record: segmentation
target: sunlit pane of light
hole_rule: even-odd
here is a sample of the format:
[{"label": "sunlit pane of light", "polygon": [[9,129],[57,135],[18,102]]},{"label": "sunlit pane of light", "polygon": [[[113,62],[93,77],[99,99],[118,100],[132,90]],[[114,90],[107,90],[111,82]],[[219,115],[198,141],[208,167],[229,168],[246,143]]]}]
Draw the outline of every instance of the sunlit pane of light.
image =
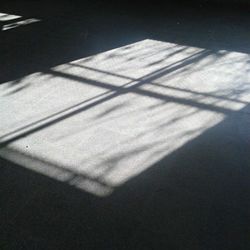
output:
[{"label": "sunlit pane of light", "polygon": [[4,25],[3,24],[2,30],[5,31],[10,29],[17,28],[17,27],[26,25],[37,22],[41,21],[39,19],[31,18],[29,19],[28,19],[12,23]]},{"label": "sunlit pane of light", "polygon": [[167,156],[220,122],[232,112],[240,110],[248,104],[250,96],[249,55],[245,54],[225,51],[213,51],[152,40],[144,40],[133,44],[55,67],[45,72],[38,72],[18,80],[18,84],[8,82],[0,86],[0,115],[1,119],[0,132],[0,142],[5,146],[0,149],[0,155],[33,170],[69,184],[96,195],[103,196],[109,195],[119,186],[151,167],[162,158]]},{"label": "sunlit pane of light", "polygon": [[21,16],[15,15],[4,13],[0,13],[0,21],[7,21],[16,19],[21,18]]}]

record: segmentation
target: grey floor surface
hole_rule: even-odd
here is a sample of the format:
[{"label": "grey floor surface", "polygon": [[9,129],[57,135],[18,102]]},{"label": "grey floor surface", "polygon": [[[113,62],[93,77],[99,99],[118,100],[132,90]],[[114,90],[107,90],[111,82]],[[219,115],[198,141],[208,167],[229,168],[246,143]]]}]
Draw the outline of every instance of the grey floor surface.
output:
[{"label": "grey floor surface", "polygon": [[189,249],[250,249],[250,47],[249,18],[247,9],[224,9],[200,6],[172,6],[158,8],[125,6],[119,9],[115,4],[105,5],[98,1],[79,5],[67,3],[63,4],[1,3],[0,24],[0,67],[0,168],[0,248],[5,249]]}]

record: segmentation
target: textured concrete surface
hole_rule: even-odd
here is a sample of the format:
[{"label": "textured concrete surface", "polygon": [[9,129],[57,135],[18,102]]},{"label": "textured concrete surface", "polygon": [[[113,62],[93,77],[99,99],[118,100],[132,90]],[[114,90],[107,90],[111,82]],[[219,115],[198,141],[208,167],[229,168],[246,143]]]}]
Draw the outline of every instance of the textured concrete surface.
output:
[{"label": "textured concrete surface", "polygon": [[[250,163],[250,81],[249,48],[241,38],[246,38],[247,17],[237,20],[243,24],[240,29],[237,23],[226,17],[220,17],[224,22],[220,23],[215,16],[202,21],[208,27],[203,33],[196,21],[200,17],[188,15],[189,9],[181,20],[176,13],[167,17],[128,17],[110,12],[111,18],[95,17],[91,12],[86,16],[92,20],[83,28],[83,18],[78,16],[66,21],[58,14],[51,20],[44,16],[28,15],[41,21],[2,31],[6,38],[2,43],[3,57],[17,65],[3,64],[0,89],[0,164],[1,168],[0,183],[0,245],[4,249],[248,249],[250,245],[249,239],[250,197],[249,171]],[[30,42],[31,50],[37,53],[26,55],[29,46],[16,44],[12,40],[18,34],[27,34],[21,40]],[[55,37],[45,28],[54,23],[66,24],[67,29],[59,30]],[[45,45],[36,46],[36,39],[28,40],[37,28],[44,36]],[[108,29],[110,22],[115,20],[125,29],[116,35],[116,28]],[[24,57],[18,59],[6,50],[8,41],[12,41],[13,50]],[[100,25],[95,34],[85,34],[89,27],[95,27]],[[83,37],[67,37],[82,30]],[[237,28],[238,37],[228,38]],[[132,24],[138,25],[132,31],[128,28]],[[141,20],[147,20],[147,24],[140,26]],[[57,46],[58,41],[64,37],[65,41]],[[228,28],[223,35],[218,31]],[[84,50],[79,51],[82,40]],[[99,49],[93,49],[92,41]],[[17,11],[12,16],[22,14]]]}]

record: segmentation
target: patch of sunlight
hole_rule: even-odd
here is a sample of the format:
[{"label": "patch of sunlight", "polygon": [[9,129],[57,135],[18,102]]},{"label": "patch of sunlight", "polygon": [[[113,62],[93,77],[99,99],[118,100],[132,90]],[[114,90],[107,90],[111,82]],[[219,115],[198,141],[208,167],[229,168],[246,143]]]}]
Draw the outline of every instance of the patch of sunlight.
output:
[{"label": "patch of sunlight", "polygon": [[[0,115],[1,119],[0,132],[0,156],[15,162],[25,167],[69,184],[98,196],[108,196],[119,186],[150,168],[159,161],[217,124],[233,112],[238,111],[247,106],[250,96],[249,55],[226,51],[213,51],[152,40],[144,40],[139,42],[90,57],[57,66],[45,72],[39,72],[14,82],[8,82],[0,86]],[[21,91],[14,91],[17,87]]]},{"label": "patch of sunlight", "polygon": [[0,21],[7,21],[14,20],[20,18],[21,18],[21,16],[15,15],[4,13],[0,13]]},{"label": "patch of sunlight", "polygon": [[16,28],[22,26],[27,25],[33,23],[40,22],[40,20],[39,19],[31,18],[29,19],[24,20],[16,22],[15,22],[8,24],[3,25],[2,30],[4,31]]}]

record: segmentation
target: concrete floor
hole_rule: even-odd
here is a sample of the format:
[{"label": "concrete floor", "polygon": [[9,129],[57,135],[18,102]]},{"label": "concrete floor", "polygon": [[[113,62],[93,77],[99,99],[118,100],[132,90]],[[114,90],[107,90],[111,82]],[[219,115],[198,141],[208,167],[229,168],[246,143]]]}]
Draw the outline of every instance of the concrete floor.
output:
[{"label": "concrete floor", "polygon": [[[106,6],[99,2],[79,6],[75,4],[55,5],[49,7],[45,3],[40,6],[27,2],[2,4],[1,11],[12,15],[0,15],[1,33],[0,118],[0,170],[0,242],[2,249],[209,249],[248,249],[250,245],[250,169],[250,51],[248,26],[250,19],[245,11],[198,6],[169,6],[165,9],[135,8],[119,8],[114,5]],[[33,18],[36,22],[24,22]]]}]

